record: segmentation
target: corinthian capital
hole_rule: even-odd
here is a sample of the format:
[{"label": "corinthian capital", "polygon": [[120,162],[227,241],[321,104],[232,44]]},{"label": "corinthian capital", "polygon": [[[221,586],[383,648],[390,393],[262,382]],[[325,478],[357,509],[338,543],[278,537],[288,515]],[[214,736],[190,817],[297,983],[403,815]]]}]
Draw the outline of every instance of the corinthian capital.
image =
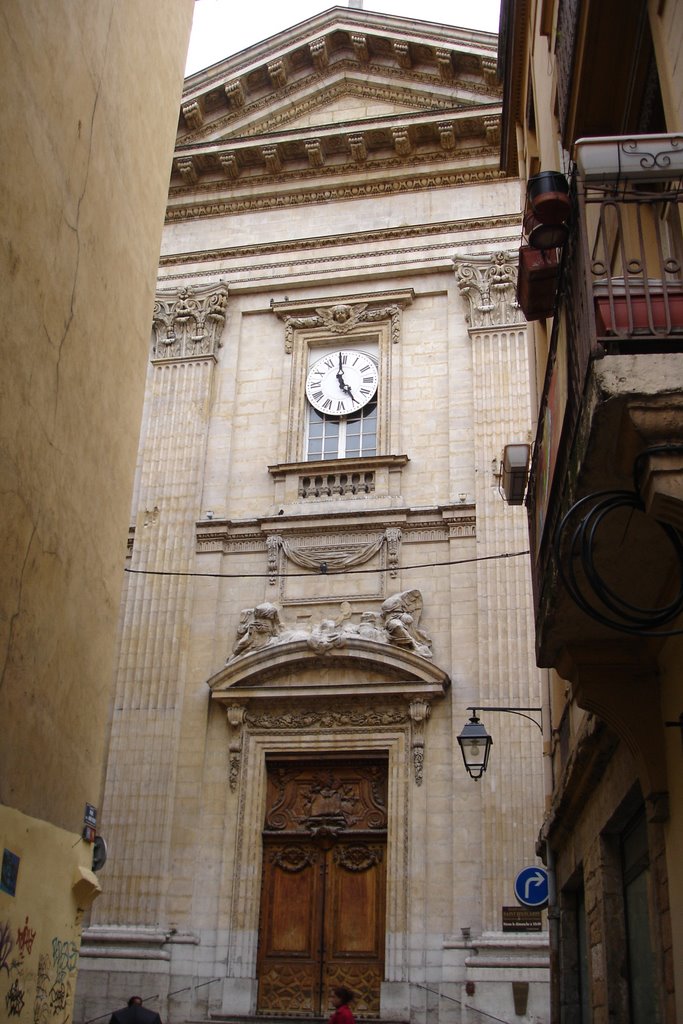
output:
[{"label": "corinthian capital", "polygon": [[221,342],[228,296],[227,288],[223,285],[208,289],[196,290],[192,288],[184,288],[177,292],[156,295],[153,314],[152,360],[179,360],[202,356],[215,356]]},{"label": "corinthian capital", "polygon": [[516,325],[525,322],[516,298],[517,258],[509,253],[499,252],[494,254],[475,255],[455,259],[454,266],[459,289],[469,300],[469,312],[467,320],[471,329],[483,329]]}]

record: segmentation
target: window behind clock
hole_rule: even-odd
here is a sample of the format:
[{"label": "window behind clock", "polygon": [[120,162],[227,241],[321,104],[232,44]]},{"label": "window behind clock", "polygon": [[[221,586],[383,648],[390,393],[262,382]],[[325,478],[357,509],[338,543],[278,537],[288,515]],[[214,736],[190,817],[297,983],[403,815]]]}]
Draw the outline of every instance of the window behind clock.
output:
[{"label": "window behind clock", "polygon": [[376,455],[377,427],[377,401],[375,397],[369,403],[357,412],[344,417],[337,417],[322,414],[309,405],[309,420],[306,459],[310,461],[324,459],[350,458]]}]

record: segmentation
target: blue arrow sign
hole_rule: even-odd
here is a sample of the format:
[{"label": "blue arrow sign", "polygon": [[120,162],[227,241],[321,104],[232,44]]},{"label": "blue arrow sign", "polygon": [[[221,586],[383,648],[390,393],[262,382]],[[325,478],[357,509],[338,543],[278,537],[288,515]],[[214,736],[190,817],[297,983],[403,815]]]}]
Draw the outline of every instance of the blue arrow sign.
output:
[{"label": "blue arrow sign", "polygon": [[536,908],[543,908],[548,903],[548,874],[544,868],[536,866],[524,867],[515,878],[514,891],[517,901],[524,906]]}]

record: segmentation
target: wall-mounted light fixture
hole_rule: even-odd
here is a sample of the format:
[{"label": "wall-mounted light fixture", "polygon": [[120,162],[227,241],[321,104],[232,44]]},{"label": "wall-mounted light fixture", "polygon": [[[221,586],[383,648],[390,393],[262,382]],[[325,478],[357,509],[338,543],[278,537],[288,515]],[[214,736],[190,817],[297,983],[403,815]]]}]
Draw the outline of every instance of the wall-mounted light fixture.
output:
[{"label": "wall-mounted light fixture", "polygon": [[526,488],[529,468],[530,454],[530,444],[509,444],[504,447],[501,463],[500,492],[509,505],[523,505]]},{"label": "wall-mounted light fixture", "polygon": [[[491,736],[487,732],[477,715],[478,710],[489,712],[507,713],[514,714],[532,721],[542,733],[542,709],[537,707],[517,708],[490,706],[488,707],[467,707],[472,715],[457,738],[461,749],[466,770],[474,780],[479,780],[487,769],[490,752],[493,741]],[[540,722],[532,717],[528,712],[539,714]]]}]

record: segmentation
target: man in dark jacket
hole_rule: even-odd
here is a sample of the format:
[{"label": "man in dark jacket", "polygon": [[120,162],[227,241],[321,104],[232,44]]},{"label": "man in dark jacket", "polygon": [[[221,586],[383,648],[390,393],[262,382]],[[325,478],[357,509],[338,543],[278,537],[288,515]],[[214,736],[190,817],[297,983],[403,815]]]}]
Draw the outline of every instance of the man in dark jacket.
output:
[{"label": "man in dark jacket", "polygon": [[127,1007],[114,1012],[110,1020],[110,1024],[161,1024],[159,1013],[143,1008],[141,996],[132,996],[128,1001]]}]

